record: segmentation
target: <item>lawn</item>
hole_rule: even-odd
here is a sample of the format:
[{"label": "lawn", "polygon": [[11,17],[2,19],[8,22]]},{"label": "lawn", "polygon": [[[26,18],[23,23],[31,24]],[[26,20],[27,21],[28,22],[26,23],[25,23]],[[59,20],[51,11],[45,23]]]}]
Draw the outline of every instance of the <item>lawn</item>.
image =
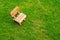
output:
[{"label": "lawn", "polygon": [[[60,0],[0,0],[0,40],[60,40]],[[10,15],[11,10],[16,6],[19,6],[20,12],[25,13],[27,16],[26,21],[25,19],[25,23],[24,21],[21,26],[14,21],[13,20],[13,19]]]}]

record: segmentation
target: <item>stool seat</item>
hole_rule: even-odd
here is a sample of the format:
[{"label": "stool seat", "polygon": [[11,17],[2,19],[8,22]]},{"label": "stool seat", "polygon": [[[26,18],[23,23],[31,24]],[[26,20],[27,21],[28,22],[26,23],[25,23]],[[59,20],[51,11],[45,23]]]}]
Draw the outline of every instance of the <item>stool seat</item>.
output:
[{"label": "stool seat", "polygon": [[25,21],[26,15],[23,13],[21,13],[18,15],[17,16],[14,20],[20,24],[21,24],[24,19]]}]

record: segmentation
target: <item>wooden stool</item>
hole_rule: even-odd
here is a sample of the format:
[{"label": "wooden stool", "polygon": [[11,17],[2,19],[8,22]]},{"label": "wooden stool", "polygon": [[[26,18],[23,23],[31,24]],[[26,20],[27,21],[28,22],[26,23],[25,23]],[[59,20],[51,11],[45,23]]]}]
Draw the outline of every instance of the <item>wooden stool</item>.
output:
[{"label": "wooden stool", "polygon": [[26,15],[24,13],[20,13],[19,11],[19,7],[18,6],[16,7],[12,10],[10,14],[13,18],[13,20],[17,22],[21,25],[21,24],[23,21],[24,19],[25,21]]}]

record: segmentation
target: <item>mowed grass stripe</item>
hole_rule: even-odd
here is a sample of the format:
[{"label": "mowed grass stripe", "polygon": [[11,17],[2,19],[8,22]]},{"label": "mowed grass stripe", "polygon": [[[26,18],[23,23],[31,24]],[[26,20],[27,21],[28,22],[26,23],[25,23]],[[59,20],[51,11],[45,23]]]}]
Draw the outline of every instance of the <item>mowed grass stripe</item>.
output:
[{"label": "mowed grass stripe", "polygon": [[[17,0],[19,1],[15,0],[16,1],[12,0],[7,0],[9,1],[5,0],[6,1],[0,0],[0,5],[1,3],[0,8],[1,6],[0,11],[0,18],[1,16],[0,21],[0,40],[59,40],[60,39],[59,36],[58,37],[60,31],[58,31],[59,29],[59,25],[57,24],[60,24],[55,22],[59,22],[60,19],[59,18],[60,16],[58,16],[60,12],[59,11],[59,6],[58,8],[59,4],[59,1],[51,0],[44,0],[46,1],[42,0]],[[22,12],[26,14],[27,16],[26,21],[21,24],[23,25],[19,26],[16,22],[13,21],[11,16],[10,15],[10,11],[17,5],[18,5],[20,10],[20,12]],[[55,5],[58,4],[57,6]],[[54,16],[55,15],[57,16]]]}]

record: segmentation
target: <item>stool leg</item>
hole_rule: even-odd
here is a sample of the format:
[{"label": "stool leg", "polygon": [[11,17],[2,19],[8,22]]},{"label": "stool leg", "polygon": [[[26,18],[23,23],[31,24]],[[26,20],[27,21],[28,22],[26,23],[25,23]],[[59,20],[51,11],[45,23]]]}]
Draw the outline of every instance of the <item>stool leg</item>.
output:
[{"label": "stool leg", "polygon": [[22,20],[25,21],[27,19]]},{"label": "stool leg", "polygon": [[21,23],[18,24],[23,25]]}]

